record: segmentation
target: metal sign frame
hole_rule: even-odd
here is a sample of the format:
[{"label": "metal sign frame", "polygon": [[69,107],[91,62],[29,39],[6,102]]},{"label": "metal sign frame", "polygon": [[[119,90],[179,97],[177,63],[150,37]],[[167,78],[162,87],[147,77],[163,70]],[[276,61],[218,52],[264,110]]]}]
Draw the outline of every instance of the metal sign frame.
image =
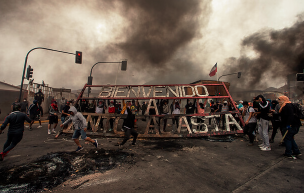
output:
[{"label": "metal sign frame", "polygon": [[[77,99],[73,105],[77,106],[81,100],[148,100],[149,102],[147,109],[144,115],[136,115],[136,120],[141,121],[139,120],[146,119],[146,128],[136,128],[140,135],[137,137],[169,138],[192,137],[223,135],[243,133],[242,127],[244,124],[241,114],[237,108],[225,84],[223,82],[218,84],[185,84],[163,85],[91,85],[85,84]],[[156,101],[160,99],[184,99],[229,100],[234,107],[235,111],[210,113],[205,113],[201,114],[197,113],[193,114],[167,114],[165,115],[159,114],[157,107],[150,104],[157,104]],[[117,128],[120,120],[127,117],[123,114],[112,114],[106,113],[102,114],[82,112],[90,126],[88,130],[88,134],[109,137],[124,137],[124,132]],[[178,116],[179,126],[175,131],[168,132],[164,131],[163,127],[165,119],[173,119]],[[219,96],[214,96],[210,95],[207,87],[222,87],[226,93]],[[100,88],[100,94],[96,97],[85,97],[84,94],[87,88]],[[210,119],[214,128],[210,130],[206,123],[196,122],[197,119],[205,120]],[[98,131],[98,124],[102,118],[105,121],[103,131]],[[219,129],[219,117],[225,120],[224,129]],[[113,131],[109,131],[110,118],[114,121],[113,127]],[[151,108],[156,110],[156,115],[149,115],[148,113]],[[73,132],[71,124],[64,132],[69,133]],[[202,126],[205,130],[198,130],[193,128],[193,125],[197,127]],[[233,114],[239,116],[240,124],[235,120]],[[95,124],[92,117],[98,117]],[[192,130],[189,125],[189,116],[192,126]],[[233,124],[234,126],[234,130],[230,129]],[[156,118],[160,119],[158,125]],[[144,90],[148,88],[148,93]],[[200,92],[198,88],[202,89]]]}]

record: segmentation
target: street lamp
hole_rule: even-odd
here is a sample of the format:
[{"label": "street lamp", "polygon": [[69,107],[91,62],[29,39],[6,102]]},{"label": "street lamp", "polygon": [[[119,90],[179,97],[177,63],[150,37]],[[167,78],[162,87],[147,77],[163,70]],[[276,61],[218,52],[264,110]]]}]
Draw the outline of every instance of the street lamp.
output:
[{"label": "street lamp", "polygon": [[241,72],[237,72],[235,73],[227,74],[223,75],[218,78],[218,83],[219,81],[219,80],[221,77],[235,74],[238,74],[238,78],[242,77],[241,76]]},{"label": "street lamp", "polygon": [[[227,74],[223,75],[218,78],[218,83],[221,77],[230,75],[237,74],[237,77],[240,78],[241,76],[241,72],[234,72],[236,73]],[[217,90],[218,90],[218,89],[217,88]],[[217,92],[218,94],[218,91]]]},{"label": "street lamp", "polygon": [[[88,85],[92,85],[93,77],[91,75],[92,75],[92,71],[95,65],[102,63],[121,63],[121,69],[122,71],[126,71],[127,67],[127,62],[125,59],[124,61],[118,62],[98,62],[93,65],[90,72],[90,75],[88,78]],[[90,88],[89,86],[88,92],[88,96],[89,98]],[[116,81],[115,79],[115,83],[116,85]]]},{"label": "street lamp", "polygon": [[[74,62],[79,63],[79,61],[81,65],[82,56],[82,52],[76,51],[76,54],[68,52],[57,50],[52,49],[48,48],[40,47],[36,47],[34,48],[29,51],[28,52],[25,58],[25,60],[22,76],[20,90],[19,98],[19,102],[21,102],[23,86],[25,71],[27,64],[28,57],[30,53],[34,50],[39,49],[43,49],[45,50],[59,52],[67,54],[76,55],[76,61]],[[33,69],[29,66],[26,79],[28,80],[32,77],[33,71]],[[80,61],[77,60],[77,55],[79,52],[80,54],[79,56],[78,54],[78,58],[80,55]]]}]

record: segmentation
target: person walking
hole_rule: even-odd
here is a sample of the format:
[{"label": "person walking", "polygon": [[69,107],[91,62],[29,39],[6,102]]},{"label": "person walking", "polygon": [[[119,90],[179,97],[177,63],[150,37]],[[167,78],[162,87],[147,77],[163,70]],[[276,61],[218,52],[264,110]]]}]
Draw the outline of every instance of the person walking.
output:
[{"label": "person walking", "polygon": [[297,145],[294,139],[294,137],[298,132],[301,125],[302,125],[300,120],[295,114],[295,109],[294,107],[287,96],[281,96],[277,99],[281,107],[279,111],[281,118],[282,127],[284,128],[284,133],[286,133],[286,135],[284,139],[285,147],[286,147],[284,155],[285,156],[289,158],[294,158],[294,156],[300,156],[301,154]]},{"label": "person walking", "polygon": [[34,103],[29,106],[27,114],[28,114],[31,120],[29,127],[30,132],[32,130],[32,126],[35,120],[39,120],[37,119],[40,112],[39,107],[38,101],[36,100],[35,100],[32,102]]},{"label": "person walking", "polygon": [[268,131],[270,116],[269,118],[268,114],[270,111],[270,106],[269,102],[265,100],[265,99],[262,95],[258,95],[256,98],[256,99],[259,103],[258,112],[255,113],[255,115],[258,115],[260,119],[258,125],[258,130],[261,137],[263,141],[263,143],[259,145],[262,151],[270,151],[271,149],[269,141]]},{"label": "person walking", "polygon": [[69,110],[69,115],[70,113],[69,119],[67,120],[62,124],[59,126],[62,127],[66,126],[71,122],[72,122],[75,128],[72,138],[78,147],[77,146],[76,152],[78,152],[82,150],[83,148],[80,143],[79,140],[80,135],[83,140],[91,142],[96,148],[98,147],[98,143],[96,139],[94,140],[89,137],[86,136],[87,127],[87,123],[86,120],[83,115],[79,112],[77,112],[76,108],[73,106],[71,106]]},{"label": "person walking", "polygon": [[58,124],[58,108],[57,103],[58,102],[54,101],[53,102],[49,108],[49,117],[48,132],[49,136],[51,133],[51,125],[54,124],[54,126],[52,130],[52,133],[56,134],[56,131],[55,130]]},{"label": "person walking", "polygon": [[130,134],[131,135],[133,136],[133,140],[132,145],[136,145],[136,141],[138,134],[135,130],[134,127],[135,116],[129,108],[126,109],[127,113],[127,118],[124,120],[123,125],[123,129],[125,133],[125,136],[123,141],[119,144],[118,143],[119,147],[120,147],[126,143],[130,138]]},{"label": "person walking", "polygon": [[254,115],[255,111],[252,106],[251,108],[246,100],[245,102],[244,100],[243,105],[242,115],[244,118],[245,125],[243,131],[243,132],[248,135],[249,139],[249,143],[248,146],[252,146],[254,141],[255,136],[254,133],[255,129],[257,125],[257,120],[255,116]]},{"label": "person walking", "polygon": [[0,135],[9,123],[9,127],[7,135],[7,139],[4,145],[3,150],[0,154],[0,161],[3,161],[4,158],[9,152],[11,150],[21,141],[23,137],[24,127],[24,123],[26,120],[29,124],[32,120],[24,113],[20,112],[21,108],[20,104],[15,106],[16,111],[14,111],[7,116],[3,124],[1,125],[0,130]]}]

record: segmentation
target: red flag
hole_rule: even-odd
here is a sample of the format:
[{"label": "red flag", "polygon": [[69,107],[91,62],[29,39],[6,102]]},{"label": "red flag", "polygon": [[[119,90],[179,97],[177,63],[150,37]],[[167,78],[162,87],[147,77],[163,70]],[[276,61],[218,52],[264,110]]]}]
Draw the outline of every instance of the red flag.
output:
[{"label": "red flag", "polygon": [[217,63],[216,63],[211,70],[209,74],[210,77],[214,76],[216,74],[217,70]]}]

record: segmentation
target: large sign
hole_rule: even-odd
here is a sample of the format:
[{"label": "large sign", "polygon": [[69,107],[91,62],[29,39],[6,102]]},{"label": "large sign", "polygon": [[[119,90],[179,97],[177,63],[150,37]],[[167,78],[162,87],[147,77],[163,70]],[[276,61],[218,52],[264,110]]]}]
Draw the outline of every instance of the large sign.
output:
[{"label": "large sign", "polygon": [[173,98],[171,97],[178,98],[204,97],[209,96],[209,93],[207,87],[203,85],[191,85],[171,86],[160,85],[156,86],[102,86],[98,98],[105,98],[103,99],[110,98],[122,99],[131,98],[145,98],[149,99],[154,98],[160,99]]},{"label": "large sign", "polygon": [[[81,106],[85,103],[88,104],[98,100],[107,101],[114,99],[117,101],[135,99],[144,101],[146,105],[145,111],[140,114],[136,113],[137,129],[139,133],[139,137],[194,137],[210,135],[220,135],[242,133],[242,128],[239,123],[244,124],[242,117],[229,93],[224,83],[219,84],[192,84],[170,85],[85,85],[78,98],[75,105]],[[94,134],[111,137],[122,137],[124,134],[119,127],[122,125],[122,122],[126,115],[122,114],[109,113],[105,112],[101,114],[95,113],[89,113],[80,108],[80,110],[86,118],[93,135]],[[204,113],[187,114],[184,110],[188,100],[185,99],[198,99],[203,99],[206,104],[210,105],[211,100],[215,101],[228,102],[236,110],[221,112],[211,112],[209,107]],[[158,99],[173,99],[172,104],[180,100],[180,112],[174,114],[170,112],[165,114],[160,112],[160,104]],[[85,90],[89,88],[97,90],[99,94],[94,96],[86,97]],[[219,96],[210,96],[209,88],[214,94],[218,88],[227,92]],[[99,124],[103,124],[103,130],[99,132]],[[153,115],[150,113],[150,109],[155,110]],[[172,124],[168,124],[167,120],[172,120]],[[195,109],[199,106],[197,102]],[[173,130],[174,121],[176,125]],[[235,120],[237,116],[239,121]]]}]

